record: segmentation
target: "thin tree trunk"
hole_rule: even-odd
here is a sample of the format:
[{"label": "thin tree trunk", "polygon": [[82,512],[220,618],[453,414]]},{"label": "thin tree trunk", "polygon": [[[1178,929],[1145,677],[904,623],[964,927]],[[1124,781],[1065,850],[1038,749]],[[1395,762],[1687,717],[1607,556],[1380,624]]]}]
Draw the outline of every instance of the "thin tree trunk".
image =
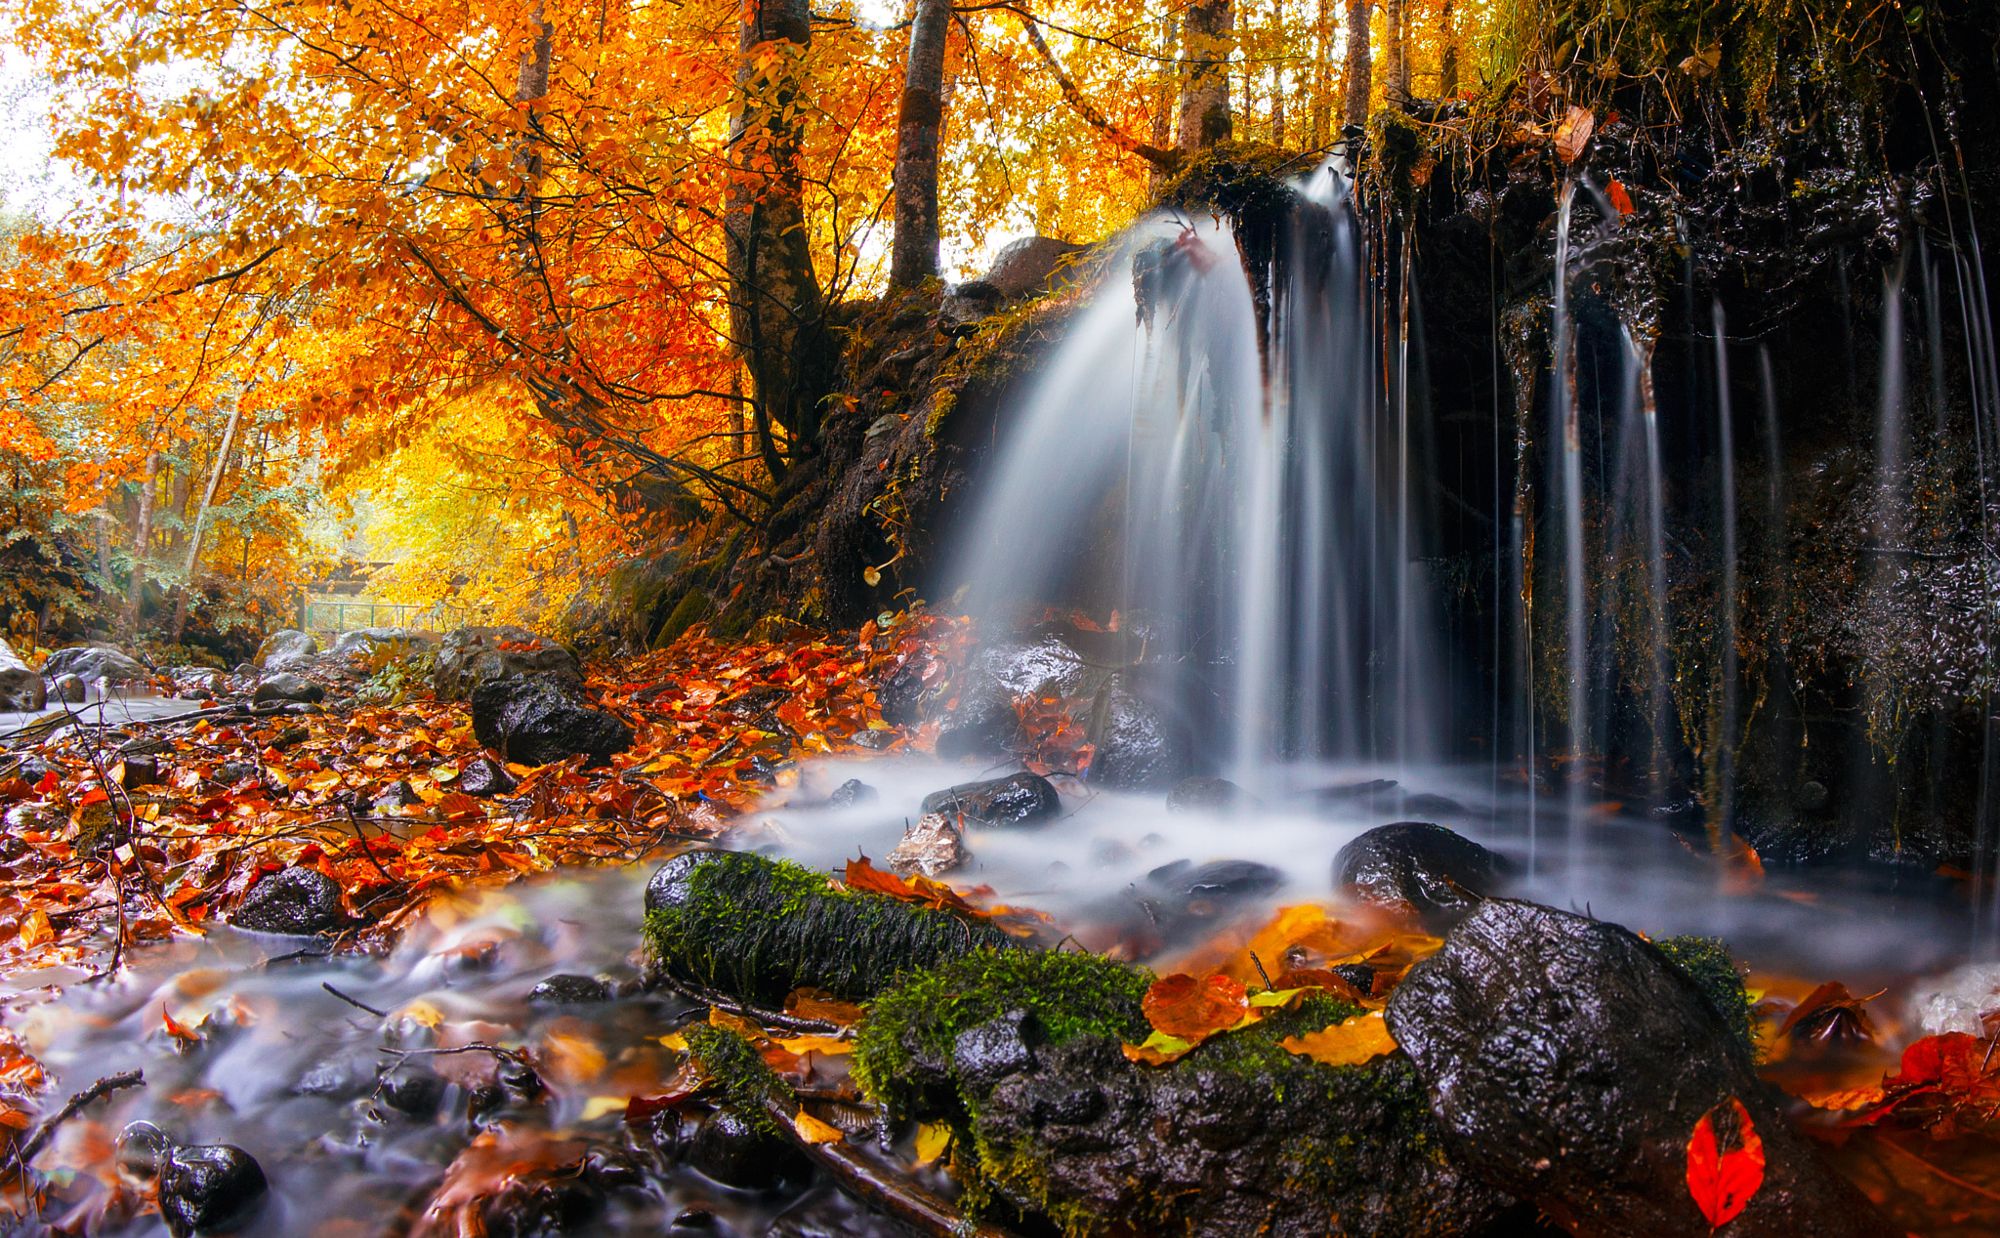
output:
[{"label": "thin tree trunk", "polygon": [[1406,14],[1407,0],[1382,0],[1385,21],[1384,52],[1384,100],[1388,106],[1401,106],[1409,100],[1409,74],[1406,41]]},{"label": "thin tree trunk", "polygon": [[123,629],[127,637],[136,637],[142,605],[156,500],[156,487],[159,455],[156,450],[146,456],[139,492],[133,551],[132,568]]},{"label": "thin tree trunk", "polygon": [[1230,140],[1234,129],[1229,100],[1229,64],[1234,48],[1233,32],[1234,16],[1232,0],[1195,0],[1186,10],[1183,31],[1182,67],[1183,79],[1179,121],[1178,147],[1187,154]]},{"label": "thin tree trunk", "polygon": [[[1175,108],[1174,75],[1171,59],[1179,30],[1172,11],[1161,16],[1160,62],[1155,77],[1152,106],[1151,147],[1162,151],[1170,149]],[[1149,192],[1156,197],[1162,192],[1171,174],[1167,168],[1154,162],[1149,175]]]},{"label": "thin tree trunk", "polygon": [[1334,42],[1335,0],[1317,0],[1315,27],[1315,51],[1310,90],[1309,139],[1313,151],[1324,151],[1330,140],[1329,129],[1332,109],[1330,76]]},{"label": "thin tree trunk", "polygon": [[243,398],[247,391],[234,400],[230,416],[226,424],[216,458],[190,532],[182,582],[178,588],[170,643],[182,644],[188,615],[189,600],[195,586],[196,572],[206,520],[229,460],[240,421]]},{"label": "thin tree trunk", "polygon": [[[1286,145],[1288,125],[1287,106],[1287,86],[1284,74],[1284,58],[1276,57],[1268,69],[1271,91],[1270,126],[1272,143],[1279,146]],[[1282,34],[1288,34],[1284,0],[1273,0],[1272,9],[1273,29]]]},{"label": "thin tree trunk", "polygon": [[1441,10],[1440,25],[1443,48],[1440,59],[1440,69],[1438,97],[1447,101],[1459,93],[1459,49],[1453,0],[1445,0]]},{"label": "thin tree trunk", "polygon": [[915,0],[904,88],[898,122],[896,162],[894,167],[895,227],[890,276],[891,287],[913,287],[938,274],[940,239],[938,192],[939,151],[944,118],[944,63],[951,12],[950,0]]},{"label": "thin tree trunk", "polygon": [[1369,20],[1372,0],[1348,0],[1347,15],[1347,42],[1345,72],[1345,106],[1343,120],[1344,126],[1364,130],[1368,119],[1372,69],[1371,58]]},{"label": "thin tree trunk", "polygon": [[731,128],[731,174],[725,223],[731,290],[731,331],[750,376],[754,423],[768,470],[780,481],[787,469],[771,427],[781,427],[797,446],[811,446],[818,437],[820,399],[831,389],[835,360],[823,295],[814,272],[804,212],[804,185],[800,170],[801,127],[795,103],[800,90],[803,54],[810,43],[810,15],[806,0],[744,0],[737,78],[738,102]]}]

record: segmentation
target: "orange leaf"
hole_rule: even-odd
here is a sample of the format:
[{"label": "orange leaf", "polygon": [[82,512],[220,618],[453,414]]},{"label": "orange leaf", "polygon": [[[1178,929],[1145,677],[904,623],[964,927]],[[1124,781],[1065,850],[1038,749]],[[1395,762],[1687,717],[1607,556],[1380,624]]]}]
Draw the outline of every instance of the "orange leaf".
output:
[{"label": "orange leaf", "polygon": [[1281,1044],[1286,1050],[1330,1066],[1359,1065],[1396,1050],[1398,1046],[1388,1030],[1381,1012],[1370,1012],[1304,1035],[1285,1039]]},{"label": "orange leaf", "polygon": [[162,1007],[163,1026],[170,1036],[183,1047],[191,1047],[202,1042],[202,1037],[173,1018],[163,1002]]},{"label": "orange leaf", "polygon": [[1142,1009],[1149,1022],[1156,1030],[1179,1039],[1195,1042],[1241,1023],[1249,1012],[1248,994],[1243,984],[1226,975],[1216,974],[1199,980],[1187,974],[1175,974],[1155,980],[1143,999]]},{"label": "orange leaf", "polygon": [[1763,1182],[1766,1161],[1763,1144],[1744,1105],[1733,1096],[1726,1101],[1734,1118],[1734,1146],[1723,1152],[1714,1123],[1715,1114],[1724,1107],[1720,1103],[1702,1116],[1695,1126],[1688,1143],[1687,1184],[1692,1198],[1712,1228],[1720,1228],[1739,1216]]},{"label": "orange leaf", "polygon": [[1621,218],[1628,217],[1635,213],[1636,208],[1627,190],[1619,180],[1613,179],[1608,182],[1606,189],[1606,196]]}]

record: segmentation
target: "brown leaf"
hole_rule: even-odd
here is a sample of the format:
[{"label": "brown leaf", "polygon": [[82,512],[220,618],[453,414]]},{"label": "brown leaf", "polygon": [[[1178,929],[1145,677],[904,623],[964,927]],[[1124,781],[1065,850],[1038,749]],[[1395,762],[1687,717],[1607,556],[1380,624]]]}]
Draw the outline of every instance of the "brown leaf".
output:
[{"label": "brown leaf", "polygon": [[1229,976],[1218,974],[1201,979],[1182,973],[1157,979],[1143,998],[1142,1009],[1152,1027],[1169,1036],[1196,1043],[1209,1036],[1240,1024],[1249,1013],[1248,995],[1244,985]]},{"label": "brown leaf", "polygon": [[1586,150],[1595,127],[1595,116],[1589,109],[1573,105],[1569,109],[1555,135],[1555,148],[1560,160],[1566,165],[1575,163]]}]

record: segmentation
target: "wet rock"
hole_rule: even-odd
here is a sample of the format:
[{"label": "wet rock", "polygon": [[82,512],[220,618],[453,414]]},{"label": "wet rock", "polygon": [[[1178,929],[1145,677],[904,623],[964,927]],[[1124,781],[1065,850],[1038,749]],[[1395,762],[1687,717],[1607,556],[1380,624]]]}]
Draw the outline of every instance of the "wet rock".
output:
[{"label": "wet rock", "polygon": [[1213,861],[1197,866],[1186,860],[1179,860],[1152,870],[1144,880],[1149,889],[1187,903],[1205,902],[1230,904],[1261,896],[1279,888],[1284,882],[1283,874],[1273,867],[1256,862],[1236,860]]},{"label": "wet rock", "polygon": [[444,1100],[448,1085],[445,1079],[428,1065],[413,1060],[403,1062],[381,1075],[378,1092],[384,1103],[393,1109],[415,1119],[426,1120],[436,1115]]},{"label": "wet rock", "polygon": [[461,770],[456,786],[463,793],[477,797],[486,797],[509,793],[516,789],[518,782],[511,773],[498,763],[487,757],[476,757],[466,763]]},{"label": "wet rock", "polygon": [[46,702],[47,691],[41,674],[28,668],[4,639],[0,639],[0,712],[12,711],[31,712],[41,710]]},{"label": "wet rock", "polygon": [[268,674],[260,680],[252,694],[252,705],[263,705],[279,703],[317,703],[325,699],[326,693],[323,687],[298,675],[290,673]]},{"label": "wet rock", "polygon": [[1033,640],[999,643],[982,650],[973,661],[974,667],[1000,684],[1015,697],[1039,698],[1074,695],[1085,687],[1090,668],[1078,652],[1056,634],[1045,634]]},{"label": "wet rock", "polygon": [[433,685],[440,700],[468,700],[479,685],[498,680],[535,676],[551,678],[579,691],[584,683],[580,664],[569,650],[550,639],[516,626],[473,626],[453,630],[439,644]]},{"label": "wet rock", "polygon": [[1844,1236],[1890,1232],[1865,1199],[1821,1164],[1811,1146],[1790,1128],[1779,1100],[1756,1076],[1748,1044],[1731,1033],[1708,998],[1653,946],[1618,926],[1522,902],[1488,899],[1452,930],[1440,952],[1411,969],[1386,1009],[1391,1030],[1425,1085],[1448,1152],[1488,1183],[1523,1198],[1582,1233],[1699,1236],[1711,1231],[1686,1191],[1686,1146],[1697,1119],[1732,1096],[1744,1103],[1765,1143],[1765,1182],[1727,1232],[1734,1236],[1806,1234]]},{"label": "wet rock", "polygon": [[335,640],[330,653],[356,661],[371,660],[377,657],[395,656],[399,659],[417,655],[438,644],[441,639],[437,633],[412,628],[374,627],[343,632]]},{"label": "wet rock", "polygon": [[70,704],[82,704],[88,699],[88,686],[83,679],[73,674],[63,674],[48,682],[47,699]]},{"label": "wet rock", "polygon": [[795,1149],[732,1112],[720,1109],[704,1118],[687,1147],[687,1162],[701,1173],[723,1185],[750,1191],[769,1190],[789,1181],[801,1181],[811,1171]]},{"label": "wet rock", "polygon": [[296,630],[280,630],[271,634],[262,642],[253,658],[253,666],[268,673],[298,669],[311,663],[321,653],[317,640],[308,633]]},{"label": "wet rock", "polygon": [[40,670],[44,679],[54,679],[64,675],[74,675],[88,684],[101,678],[112,683],[136,682],[150,678],[151,673],[146,666],[111,645],[93,645],[68,647],[51,654]]},{"label": "wet rock", "polygon": [[1164,717],[1153,706],[1121,685],[1114,685],[1107,690],[1101,724],[1094,729],[1095,752],[1087,773],[1091,784],[1117,790],[1156,790],[1173,785],[1185,772],[1185,745]]},{"label": "wet rock", "polygon": [[971,858],[960,832],[949,816],[931,811],[910,826],[886,859],[893,871],[905,875],[917,873],[934,878],[962,867]]},{"label": "wet rock", "polygon": [[998,680],[983,672],[972,672],[963,676],[956,695],[956,706],[941,719],[934,749],[939,756],[949,759],[1000,756],[1014,751],[1022,745],[1023,735],[1013,696]]},{"label": "wet rock", "polygon": [[961,784],[930,794],[922,801],[921,810],[925,815],[938,814],[989,827],[1030,825],[1056,817],[1061,811],[1060,796],[1050,781],[1031,772],[1024,771],[1001,778]]},{"label": "wet rock", "polygon": [[925,704],[928,693],[925,676],[932,663],[928,657],[919,655],[908,658],[880,683],[877,689],[877,702],[884,721],[894,726],[917,726],[925,720]]},{"label": "wet rock", "polygon": [[1338,891],[1364,902],[1409,911],[1428,920],[1448,920],[1464,915],[1496,886],[1502,868],[1499,858],[1485,848],[1439,825],[1417,822],[1398,822],[1369,830],[1341,848],[1333,863],[1333,884]]},{"label": "wet rock", "polygon": [[362,1096],[375,1086],[378,1076],[376,1055],[372,1053],[353,1053],[327,1059],[316,1063],[301,1074],[292,1089],[299,1095],[323,1097],[336,1100],[347,1100]]},{"label": "wet rock", "polygon": [[177,1236],[230,1230],[246,1222],[269,1188],[259,1162],[241,1148],[226,1144],[202,1146],[175,1146],[160,1161],[157,1180],[159,1206],[170,1231]]},{"label": "wet rock", "polygon": [[1189,777],[1176,782],[1166,797],[1166,810],[1171,813],[1210,812],[1224,812],[1254,806],[1255,800],[1244,789],[1227,779],[1212,777]]},{"label": "wet rock", "polygon": [[1395,792],[1401,784],[1395,779],[1380,778],[1340,784],[1319,789],[1315,794],[1317,799],[1329,804],[1352,803],[1374,803]]},{"label": "wet rock", "polygon": [[170,671],[176,691],[185,696],[212,698],[221,696],[226,690],[226,674],[219,669],[202,667],[174,668]]},{"label": "wet rock", "polygon": [[879,798],[879,792],[873,787],[857,779],[848,779],[826,797],[825,806],[832,808],[845,808],[877,802]]},{"label": "wet rock", "polygon": [[390,784],[375,796],[369,806],[375,813],[393,813],[400,809],[420,805],[424,802],[407,780],[399,780]]},{"label": "wet rock", "polygon": [[471,707],[475,734],[479,741],[511,763],[541,765],[581,754],[598,764],[631,746],[634,734],[622,720],[583,704],[570,686],[558,677],[539,676],[490,679],[482,683],[472,692]]},{"label": "wet rock", "polygon": [[599,978],[579,974],[563,973],[550,976],[537,983],[527,996],[529,1005],[551,1007],[597,1004],[612,1000],[611,986]]},{"label": "wet rock", "polygon": [[698,869],[706,865],[730,863],[733,853],[720,850],[700,849],[685,852],[662,863],[649,878],[644,897],[644,906],[647,913],[680,909],[689,905],[693,893],[692,882]]},{"label": "wet rock", "polygon": [[1035,1046],[1047,1042],[1034,1011],[1016,1008],[998,1018],[960,1032],[953,1042],[950,1067],[971,1095],[985,1095],[1007,1077],[1033,1070],[1037,1064]]},{"label": "wet rock", "polygon": [[344,920],[341,889],[333,879],[312,868],[294,867],[269,874],[253,885],[232,917],[232,923],[242,929],[273,934],[311,935],[336,929]]}]

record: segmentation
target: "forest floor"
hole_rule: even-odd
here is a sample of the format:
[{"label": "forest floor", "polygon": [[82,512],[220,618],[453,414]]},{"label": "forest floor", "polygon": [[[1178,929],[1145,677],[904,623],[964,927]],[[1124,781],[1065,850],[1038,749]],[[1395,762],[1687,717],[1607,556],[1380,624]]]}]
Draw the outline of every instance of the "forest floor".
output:
[{"label": "forest floor", "polygon": [[[155,1190],[120,1173],[112,1132],[98,1127],[92,1107],[127,1082],[54,1077],[18,1026],[65,990],[116,982],[145,952],[212,932],[266,875],[304,867],[338,887],[337,924],[303,953],[383,956],[440,901],[566,869],[639,866],[726,836],[740,811],[797,778],[797,763],[818,754],[926,750],[936,728],[898,728],[883,720],[877,687],[913,657],[943,667],[969,639],[962,624],[917,617],[837,637],[807,635],[775,644],[717,643],[696,632],[665,651],[591,667],[590,694],[633,727],[635,744],[608,764],[499,765],[473,735],[468,709],[410,685],[393,697],[260,715],[229,707],[119,728],[72,727],[0,741],[0,1010],[0,1141],[7,1149],[6,1197],[18,1218],[68,1206],[82,1228],[160,1207]],[[1797,1115],[1843,1172],[1915,1232],[1972,1233],[1999,1222],[2000,1033],[1917,1038],[1865,998],[1821,978],[1751,974],[1762,1075],[1794,1096]],[[481,1046],[590,1096],[584,1114],[648,1114],[700,1089],[683,1064],[621,1075],[578,1029],[537,1039],[483,1023],[438,1027],[441,1052]],[[748,1032],[785,1077],[809,1091],[846,1088],[842,1062],[860,1009],[831,1002],[787,1015],[723,1003],[709,1019]],[[1269,923],[1196,945],[1180,962],[1196,973],[1160,981],[1253,989],[1264,958],[1286,958],[1330,936],[1329,905],[1287,908]],[[1360,1000],[1377,1011],[1394,979],[1441,944],[1414,922],[1347,917],[1328,965],[1365,959],[1381,979]],[[996,915],[979,892],[880,871],[863,859],[847,867],[844,884],[912,903]],[[421,1232],[449,1232],[440,1216],[472,1216],[519,1175],[449,1173],[421,1209]],[[1029,722],[1032,767],[1077,766],[1078,736],[1054,714]],[[1375,1019],[1303,1052],[1341,1063],[1395,1051]],[[191,1050],[226,1027],[180,1020],[163,1005],[153,1035]],[[936,1138],[924,1137],[907,1172],[938,1158]],[[801,1125],[805,1143],[841,1140],[839,1129]],[[81,1205],[79,1181],[99,1184]]]}]

